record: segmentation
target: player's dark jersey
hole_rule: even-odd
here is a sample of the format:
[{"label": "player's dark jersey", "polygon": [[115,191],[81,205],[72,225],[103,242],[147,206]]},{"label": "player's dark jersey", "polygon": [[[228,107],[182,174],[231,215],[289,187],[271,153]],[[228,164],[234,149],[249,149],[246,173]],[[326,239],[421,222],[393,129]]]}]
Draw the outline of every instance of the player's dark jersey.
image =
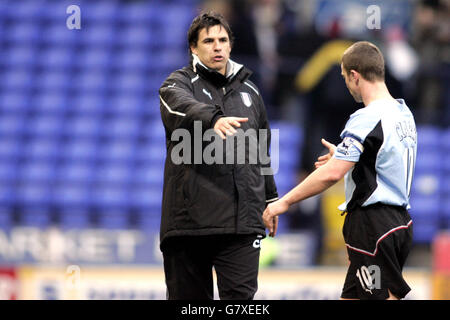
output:
[{"label": "player's dark jersey", "polygon": [[409,208],[409,196],[412,182],[417,150],[417,136],[414,118],[403,99],[383,99],[374,101],[367,106],[358,110],[352,114],[341,134],[342,141],[337,147],[334,157],[338,159],[356,162],[355,166],[345,176],[346,201],[339,209],[350,211],[355,208],[376,203],[381,203]]}]

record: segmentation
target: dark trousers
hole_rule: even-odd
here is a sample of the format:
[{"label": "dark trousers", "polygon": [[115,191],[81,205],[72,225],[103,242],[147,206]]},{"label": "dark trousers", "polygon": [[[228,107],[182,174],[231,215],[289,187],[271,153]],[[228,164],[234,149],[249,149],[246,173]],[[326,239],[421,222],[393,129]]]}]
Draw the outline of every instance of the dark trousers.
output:
[{"label": "dark trousers", "polygon": [[261,236],[253,235],[209,235],[207,236],[180,236],[167,239],[162,250],[163,252],[165,277],[167,288],[167,299],[172,300],[212,300],[214,297],[212,268],[214,267],[217,277],[217,283],[220,300],[252,300],[257,290],[257,279],[259,267],[260,244]]}]

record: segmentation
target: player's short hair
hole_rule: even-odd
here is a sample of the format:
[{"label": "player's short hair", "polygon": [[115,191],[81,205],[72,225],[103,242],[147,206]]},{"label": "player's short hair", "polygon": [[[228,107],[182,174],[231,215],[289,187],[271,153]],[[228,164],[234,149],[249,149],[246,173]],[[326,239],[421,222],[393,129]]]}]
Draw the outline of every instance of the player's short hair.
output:
[{"label": "player's short hair", "polygon": [[385,67],[383,55],[378,47],[367,41],[359,41],[350,46],[344,53],[342,59],[342,63],[346,73],[349,74],[351,70],[355,70],[356,72],[360,73],[363,78],[371,82],[378,81],[385,81]]},{"label": "player's short hair", "polygon": [[219,13],[212,11],[208,12],[201,13],[201,14],[194,18],[188,31],[188,38],[189,52],[191,53],[190,46],[195,47],[197,44],[200,31],[205,28],[209,32],[209,28],[216,25],[220,25],[226,29],[229,39],[231,48],[234,40],[231,29],[228,23],[223,16]]}]

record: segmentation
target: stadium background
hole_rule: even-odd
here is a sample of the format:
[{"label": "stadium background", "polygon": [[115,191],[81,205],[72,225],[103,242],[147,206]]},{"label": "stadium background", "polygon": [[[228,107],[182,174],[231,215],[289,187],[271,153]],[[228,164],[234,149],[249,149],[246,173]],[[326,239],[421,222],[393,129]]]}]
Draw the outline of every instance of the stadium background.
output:
[{"label": "stadium background", "polygon": [[[231,58],[245,64],[255,72],[252,80],[257,83],[264,96],[273,129],[280,129],[279,171],[275,177],[281,196],[311,171],[314,159],[324,151],[319,143],[322,136],[335,144],[348,116],[357,108],[340,77],[339,57],[350,41],[364,39],[378,43],[386,58],[388,86],[395,97],[404,97],[416,116],[419,146],[411,200],[414,229],[414,246],[404,273],[414,289],[409,299],[449,298],[450,278],[450,179],[450,132],[449,1],[409,1],[317,0],[211,1],[177,0],[130,1],[108,0],[97,1],[1,0],[0,8],[0,299],[165,299],[165,290],[158,239],[165,150],[164,133],[159,114],[158,88],[168,74],[188,63],[186,33],[193,17],[203,8],[212,8],[223,13],[230,20],[236,39]],[[322,195],[304,202],[280,219],[279,236],[263,241],[258,299],[337,299],[343,283],[347,261],[341,231],[343,220],[336,207],[344,200],[342,183]],[[376,22],[370,5],[376,5],[381,11],[380,29],[369,28]],[[77,24],[69,5],[80,7],[80,29],[68,27]]]}]

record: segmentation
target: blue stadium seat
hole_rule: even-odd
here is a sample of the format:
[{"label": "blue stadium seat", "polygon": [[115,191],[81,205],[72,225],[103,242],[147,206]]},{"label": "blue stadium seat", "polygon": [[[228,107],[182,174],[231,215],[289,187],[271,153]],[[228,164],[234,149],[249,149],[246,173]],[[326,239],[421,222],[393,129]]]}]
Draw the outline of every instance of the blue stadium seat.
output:
[{"label": "blue stadium seat", "polygon": [[13,24],[9,25],[5,31],[4,36],[6,41],[13,44],[17,43],[21,43],[34,44],[38,42],[41,36],[40,29],[40,25],[34,21],[26,20],[16,20]]},{"label": "blue stadium seat", "polygon": [[22,43],[9,47],[4,54],[1,62],[0,60],[0,64],[4,66],[13,68],[17,67],[24,68],[28,68],[33,67],[36,61],[36,51],[35,47],[31,46],[31,45],[24,41],[22,45]]},{"label": "blue stadium seat", "polygon": [[442,200],[442,208],[441,217],[444,221],[447,227],[450,227],[450,193],[446,195],[445,195]]},{"label": "blue stadium seat", "polygon": [[95,174],[95,170],[92,164],[85,162],[68,162],[58,167],[57,180],[63,183],[73,184],[74,188],[74,195],[78,194],[82,194],[83,192],[87,192],[85,187],[80,188],[79,184],[84,184],[92,182]]},{"label": "blue stadium seat", "polygon": [[114,68],[118,68],[120,70],[129,70],[142,71],[148,69],[152,63],[157,63],[152,61],[149,57],[151,53],[141,49],[125,50],[119,52],[114,56],[113,60],[113,64]]},{"label": "blue stadium seat", "polygon": [[7,207],[4,207],[0,209],[0,230],[9,230],[13,225],[13,221],[11,209]]},{"label": "blue stadium seat", "polygon": [[0,160],[5,161],[9,161],[14,162],[18,160],[18,159],[21,155],[21,143],[18,139],[10,138],[0,138]]},{"label": "blue stadium seat", "polygon": [[18,203],[22,205],[27,205],[31,207],[40,206],[47,209],[51,201],[51,191],[49,183],[42,183],[36,182],[32,180],[25,180],[26,182],[21,184],[17,187],[17,191],[16,195]]},{"label": "blue stadium seat", "polygon": [[35,207],[31,206],[29,207],[25,207],[21,215],[20,220],[20,225],[30,227],[35,227],[39,228],[44,229],[50,226],[52,221],[51,220],[51,215],[48,209],[44,207]]},{"label": "blue stadium seat", "polygon": [[163,73],[167,73],[167,76],[176,69],[184,67],[189,61],[188,54],[184,51],[177,48],[169,48],[169,49],[158,51],[153,54],[154,58],[149,61],[151,68],[156,72]]},{"label": "blue stadium seat", "polygon": [[[51,117],[56,117],[56,122],[61,122],[62,122],[56,114],[60,114],[65,111],[67,106],[68,100],[66,95],[59,91],[56,90],[52,91],[44,91],[33,98],[32,103],[35,111],[42,115],[38,121],[43,121],[45,122],[50,121]],[[52,126],[58,126],[57,123]],[[62,123],[58,124],[62,126]]]},{"label": "blue stadium seat", "polygon": [[99,1],[91,2],[93,1],[88,1],[83,3],[79,8],[82,8],[82,19],[85,19],[87,25],[95,24],[100,23],[112,23],[116,20],[119,13],[120,13],[121,7],[118,6],[117,1]]},{"label": "blue stadium seat", "polygon": [[108,100],[101,94],[97,92],[90,92],[86,93],[82,92],[75,95],[68,106],[68,110],[73,113],[86,115],[90,116],[94,115],[98,115],[102,113],[108,104]]},{"label": "blue stadium seat", "polygon": [[147,80],[147,84],[148,86],[149,92],[152,96],[154,100],[153,105],[158,106],[160,105],[159,90],[163,82],[169,75],[169,73],[161,72],[157,74],[155,73],[149,76]]},{"label": "blue stadium seat", "polygon": [[98,147],[95,141],[88,139],[77,139],[67,143],[63,148],[62,152],[62,156],[67,160],[76,161],[95,161]]},{"label": "blue stadium seat", "polygon": [[277,187],[284,189],[289,189],[296,185],[296,181],[297,177],[295,170],[291,170],[286,167],[280,167],[279,170],[274,176],[275,181],[277,185]]},{"label": "blue stadium seat", "polygon": [[[441,192],[446,195],[450,196],[450,175],[447,175],[443,176],[441,181],[442,183]],[[449,208],[449,213],[450,211],[450,206]]]},{"label": "blue stadium seat", "polygon": [[88,46],[91,48],[96,47],[102,48],[103,47],[109,46],[115,43],[116,32],[115,27],[113,23],[100,24],[99,21],[95,21],[95,27],[88,28],[82,29],[80,36],[80,44]]},{"label": "blue stadium seat", "polygon": [[421,196],[415,195],[417,196],[411,196],[410,203],[411,206],[410,213],[413,219],[418,218],[436,218],[439,216],[441,209],[441,203],[439,195],[425,196]]},{"label": "blue stadium seat", "polygon": [[0,205],[4,205],[6,206],[15,204],[15,203],[17,199],[17,192],[14,185],[11,183],[7,181],[0,181]]},{"label": "blue stadium seat", "polygon": [[[2,140],[6,137],[15,137],[19,136],[23,133],[24,127],[24,117],[18,114],[6,114],[0,116],[0,143],[1,143],[5,142]],[[18,143],[18,141],[15,142]]]},{"label": "blue stadium seat", "polygon": [[139,1],[141,2],[130,2],[120,7],[117,17],[118,21],[124,23],[128,23],[132,22],[135,24],[142,24],[148,22],[151,16],[151,12],[150,11],[153,7],[150,2]]},{"label": "blue stadium seat", "polygon": [[51,69],[66,70],[71,67],[74,60],[75,56],[72,51],[68,48],[60,47],[51,47],[41,52],[38,56],[37,64],[44,68]]},{"label": "blue stadium seat", "polygon": [[443,161],[441,161],[442,163],[443,169],[445,173],[445,174],[449,175],[450,173],[450,152],[445,152],[447,153],[443,155]]},{"label": "blue stadium seat", "polygon": [[130,25],[129,27],[125,27],[118,30],[116,43],[123,46],[128,48],[133,47],[139,47],[148,46],[152,44],[156,39],[152,38],[152,29],[145,25]]},{"label": "blue stadium seat", "polygon": [[30,97],[22,92],[7,92],[3,91],[5,92],[0,92],[0,112],[21,113],[29,109],[29,105]]},{"label": "blue stadium seat", "polygon": [[183,6],[179,4],[174,5],[165,3],[164,5],[159,5],[155,7],[155,10],[159,11],[159,15],[163,17],[164,21],[159,22],[165,24],[169,23],[172,26],[169,28],[160,28],[161,33],[157,34],[157,38],[161,40],[160,43],[165,47],[172,47],[176,46],[185,45],[186,41],[186,32],[195,15],[194,7],[190,6]]},{"label": "blue stadium seat", "polygon": [[50,136],[49,138],[44,138],[40,139],[35,137],[26,144],[24,148],[24,156],[31,161],[37,160],[38,161],[52,161],[56,160],[60,152],[60,148],[59,141],[53,137]]},{"label": "blue stadium seat", "polygon": [[303,138],[303,130],[301,127],[291,124],[279,121],[274,121],[270,123],[271,130],[278,130],[279,133],[280,145],[291,145],[289,146],[295,145],[297,146],[302,144]]},{"label": "blue stadium seat", "polygon": [[442,153],[440,153],[438,149],[432,150],[422,150],[418,149],[415,166],[415,172],[419,172],[431,170],[437,171],[441,170],[442,166]]},{"label": "blue stadium seat", "polygon": [[98,215],[98,228],[105,229],[114,229],[112,230],[121,229],[128,229],[130,226],[129,221],[129,217],[126,211],[109,211],[107,212],[100,212]]},{"label": "blue stadium seat", "polygon": [[48,161],[37,161],[31,160],[21,165],[20,177],[23,181],[36,183],[41,182],[48,182],[53,180],[55,172],[55,168],[54,164]]},{"label": "blue stadium seat", "polygon": [[10,160],[0,160],[0,181],[5,184],[4,186],[10,185],[11,187],[13,186],[18,174],[17,162],[12,159]]},{"label": "blue stadium seat", "polygon": [[123,186],[118,186],[120,187],[115,186],[105,185],[97,185],[93,187],[91,200],[94,205],[99,208],[104,208],[108,209],[115,208],[123,208],[127,206],[129,202],[129,191]]},{"label": "blue stadium seat", "polygon": [[116,92],[121,92],[135,94],[143,93],[148,87],[147,79],[144,73],[138,72],[125,72],[119,74],[112,82],[112,89]]},{"label": "blue stadium seat", "polygon": [[10,18],[16,21],[37,21],[43,11],[45,11],[43,5],[44,5],[42,1],[21,0],[20,3],[14,1],[10,1],[5,3],[4,10],[4,14]]},{"label": "blue stadium seat", "polygon": [[444,147],[445,150],[450,151],[450,128],[448,128],[444,130],[443,129],[441,141],[443,143]]},{"label": "blue stadium seat", "polygon": [[31,70],[26,70],[19,67],[12,69],[7,72],[3,73],[1,78],[2,88],[4,90],[16,90],[21,91],[26,90],[30,90],[33,88],[34,78]]},{"label": "blue stadium seat", "polygon": [[142,212],[159,212],[161,208],[162,198],[162,186],[157,188],[153,187],[147,187],[143,186],[145,187],[131,189],[130,198],[130,204],[135,208]]},{"label": "blue stadium seat", "polygon": [[441,131],[439,128],[431,126],[417,126],[418,142],[418,154],[425,150],[430,151],[438,151],[441,147]]},{"label": "blue stadium seat", "polygon": [[129,139],[111,139],[111,141],[103,144],[99,151],[98,158],[101,161],[105,163],[119,163],[117,162],[128,164],[126,165],[131,165],[135,155],[135,150],[134,141]]},{"label": "blue stadium seat", "polygon": [[73,88],[83,91],[84,93],[89,92],[93,92],[98,93],[102,91],[106,90],[109,78],[107,73],[101,70],[97,70],[86,70],[82,73],[74,77],[74,80],[72,84]]},{"label": "blue stadium seat", "polygon": [[[73,30],[68,30],[70,29],[61,26],[61,20],[48,25],[44,30],[43,33],[46,36],[41,39],[42,43],[51,46],[66,46],[79,44],[78,43],[80,39],[80,34]],[[48,12],[52,12],[60,14],[60,13],[54,10],[48,10]],[[65,19],[67,19],[67,15],[65,15]]]},{"label": "blue stadium seat", "polygon": [[151,211],[153,212],[145,211],[141,211],[143,212],[139,212],[137,219],[137,225],[139,229],[145,232],[158,232],[160,227],[161,216],[160,212]]},{"label": "blue stadium seat", "polygon": [[163,125],[161,120],[157,119],[154,119],[149,121],[142,125],[141,132],[141,136],[147,138],[151,143],[157,147],[162,147],[160,148],[165,149],[165,129]]},{"label": "blue stadium seat", "polygon": [[69,119],[69,120],[65,126],[65,136],[72,138],[78,139],[82,138],[95,139],[99,136],[102,128],[101,121],[99,117],[84,115],[76,116]]},{"label": "blue stadium seat", "polygon": [[429,218],[423,217],[417,218],[413,217],[413,242],[423,244],[432,244],[433,240],[439,229],[439,223],[438,219],[434,218]]},{"label": "blue stadium seat", "polygon": [[55,137],[61,132],[63,124],[59,116],[48,116],[42,115],[44,116],[38,116],[33,118],[29,118],[27,125],[26,132],[32,137]]},{"label": "blue stadium seat", "polygon": [[154,187],[161,188],[163,184],[164,176],[164,170],[162,166],[158,166],[154,164],[149,164],[137,168],[135,172],[135,178],[136,183]]},{"label": "blue stadium seat", "polygon": [[84,208],[72,208],[62,208],[61,211],[60,221],[60,226],[63,230],[76,229],[82,229],[91,228],[92,226],[90,219],[90,213],[88,209]]},{"label": "blue stadium seat", "polygon": [[108,49],[101,47],[94,48],[90,48],[86,50],[79,55],[75,55],[72,65],[74,65],[81,69],[88,70],[100,69],[104,69],[109,67],[111,62],[111,53]]},{"label": "blue stadium seat", "polygon": [[110,102],[105,110],[109,113],[119,117],[122,116],[138,116],[145,105],[145,101],[136,96],[137,95],[123,94],[124,95],[119,94],[111,98]]},{"label": "blue stadium seat", "polygon": [[421,172],[416,172],[413,180],[411,192],[411,196],[413,197],[417,195],[420,196],[427,196],[438,195],[441,189],[442,177],[439,172],[431,171],[425,171]]},{"label": "blue stadium seat", "polygon": [[67,72],[59,70],[46,70],[38,76],[39,80],[37,84],[40,89],[45,91],[56,92],[65,91],[71,87],[71,75]]},{"label": "blue stadium seat", "polygon": [[140,119],[133,117],[121,117],[117,116],[117,117],[112,118],[103,122],[103,126],[105,130],[102,131],[101,135],[104,137],[119,139],[123,139],[127,140],[131,138],[134,138],[138,136],[140,132]]},{"label": "blue stadium seat", "polygon": [[141,146],[137,148],[136,153],[136,158],[140,163],[157,164],[161,166],[163,166],[165,161],[166,155],[166,149],[164,145],[142,144]]},{"label": "blue stadium seat", "polygon": [[87,183],[70,183],[73,181],[64,181],[55,187],[53,191],[53,195],[54,203],[63,208],[69,208],[74,207],[87,208],[91,203],[91,191]]},{"label": "blue stadium seat", "polygon": [[126,186],[130,182],[131,178],[131,167],[126,164],[106,164],[96,169],[95,178],[94,178],[97,183],[112,185]]},{"label": "blue stadium seat", "polygon": [[282,218],[278,220],[277,234],[280,234],[285,233],[289,231],[289,224],[288,219],[284,219]]},{"label": "blue stadium seat", "polygon": [[146,115],[152,119],[157,119],[160,121],[161,118],[160,113],[160,100],[158,92],[159,86],[152,91],[151,92],[150,90],[145,99],[145,104],[143,104],[143,108],[142,112]]},{"label": "blue stadium seat", "polygon": [[294,148],[290,147],[291,148],[285,148],[279,147],[278,156],[272,144],[270,152],[272,165],[273,164],[275,164],[275,161],[278,160],[279,166],[281,168],[286,167],[290,169],[295,170],[300,164],[300,155],[301,149]]}]

